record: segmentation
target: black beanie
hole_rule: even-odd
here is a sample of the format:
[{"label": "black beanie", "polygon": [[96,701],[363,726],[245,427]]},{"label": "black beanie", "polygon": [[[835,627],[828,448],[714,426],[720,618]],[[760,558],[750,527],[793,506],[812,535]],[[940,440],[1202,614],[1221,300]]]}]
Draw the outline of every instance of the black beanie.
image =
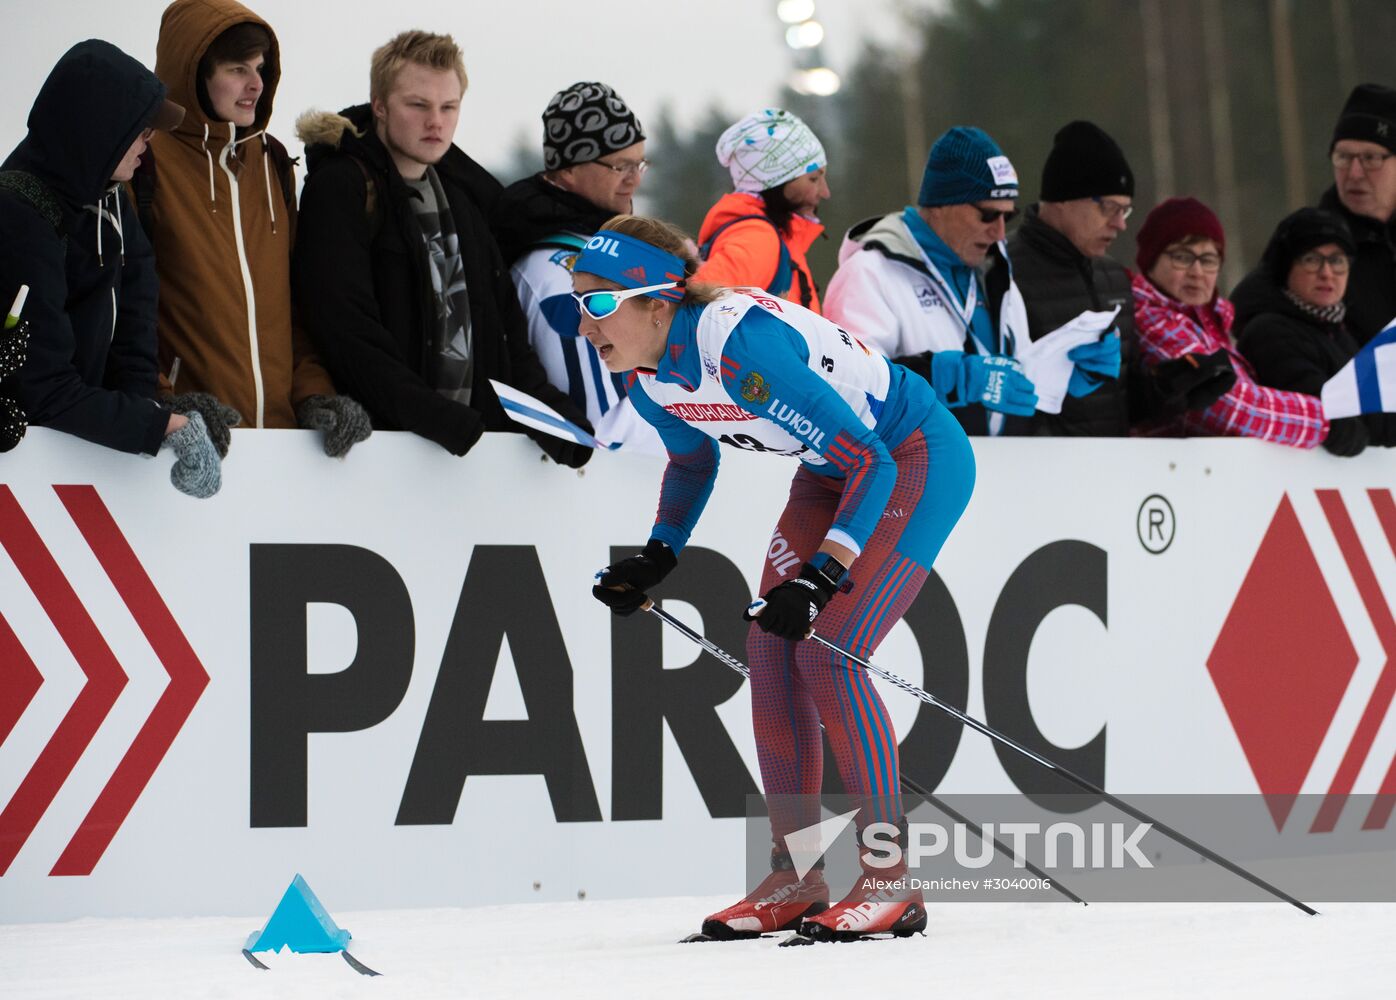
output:
[{"label": "black beanie", "polygon": [[1108,134],[1090,121],[1073,121],[1058,131],[1044,166],[1040,196],[1042,201],[1061,202],[1083,198],[1122,195],[1132,198],[1134,194],[1134,176],[1120,148]]},{"label": "black beanie", "polygon": [[1333,134],[1330,150],[1341,139],[1361,140],[1379,144],[1396,153],[1396,90],[1382,85],[1369,83],[1359,85],[1354,88],[1343,108]]},{"label": "black beanie", "polygon": [[1261,263],[1267,274],[1281,287],[1286,286],[1291,267],[1296,259],[1312,249],[1331,243],[1337,245],[1350,256],[1356,256],[1356,245],[1350,230],[1345,221],[1335,213],[1323,209],[1309,207],[1298,210],[1285,217],[1278,225],[1263,253]]}]

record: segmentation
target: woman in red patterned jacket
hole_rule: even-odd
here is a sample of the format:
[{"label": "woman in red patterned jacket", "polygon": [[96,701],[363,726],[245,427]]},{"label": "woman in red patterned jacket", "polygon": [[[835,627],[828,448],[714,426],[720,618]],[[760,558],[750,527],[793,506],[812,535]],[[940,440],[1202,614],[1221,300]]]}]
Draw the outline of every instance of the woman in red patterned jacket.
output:
[{"label": "woman in red patterned jacket", "polygon": [[1204,356],[1224,349],[1237,376],[1234,386],[1207,409],[1188,411],[1168,425],[1145,428],[1143,432],[1195,436],[1247,436],[1302,448],[1314,448],[1326,439],[1330,428],[1317,397],[1258,385],[1251,365],[1238,353],[1230,332],[1235,314],[1231,303],[1217,294],[1217,279],[1225,250],[1225,236],[1218,217],[1205,205],[1193,198],[1170,198],[1151,210],[1137,237],[1137,271],[1132,280],[1136,324],[1144,360],[1154,366],[1190,355]]}]

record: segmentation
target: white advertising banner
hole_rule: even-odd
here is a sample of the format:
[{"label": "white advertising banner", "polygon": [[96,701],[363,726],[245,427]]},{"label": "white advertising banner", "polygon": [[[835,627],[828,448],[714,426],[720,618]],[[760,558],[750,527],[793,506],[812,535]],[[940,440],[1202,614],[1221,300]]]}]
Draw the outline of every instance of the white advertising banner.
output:
[{"label": "white advertising banner", "polygon": [[[521,435],[490,435],[461,460],[412,435],[377,433],[342,462],[324,458],[309,433],[236,431],[217,497],[192,501],[167,484],[169,456],[140,460],[39,429],[0,462],[0,921],[266,912],[296,871],[341,910],[740,891],[745,795],[759,790],[747,692],[740,677],[647,614],[616,620],[589,596],[594,571],[643,545],[655,512],[661,460],[600,453],[581,473],[551,464]],[[1392,816],[1344,810],[1345,794],[1396,793],[1396,622],[1396,460],[1379,449],[1349,461],[1246,441],[1082,440],[975,440],[979,474],[974,497],[920,598],[874,659],[1115,793],[1307,793],[1328,796],[1319,815],[1277,816],[1277,822],[1385,826]],[[664,607],[740,658],[762,559],[799,567],[771,536],[795,463],[725,449],[717,488],[679,568],[660,590]],[[891,688],[879,685],[901,739],[904,772],[940,792],[1057,792],[1040,769]]]}]

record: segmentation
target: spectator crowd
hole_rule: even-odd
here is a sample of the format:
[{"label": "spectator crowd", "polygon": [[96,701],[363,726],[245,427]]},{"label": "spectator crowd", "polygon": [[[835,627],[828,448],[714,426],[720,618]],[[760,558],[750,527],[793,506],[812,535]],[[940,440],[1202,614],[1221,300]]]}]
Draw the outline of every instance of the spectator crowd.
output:
[{"label": "spectator crowd", "polygon": [[[233,427],[316,429],[326,454],[341,458],[375,429],[413,431],[460,457],[488,430],[526,432],[554,462],[580,468],[591,448],[511,423],[491,382],[518,388],[602,439],[653,449],[658,439],[580,330],[571,269],[585,245],[612,217],[630,213],[648,168],[645,130],[633,109],[605,82],[564,86],[542,111],[544,170],[506,187],[453,143],[468,75],[451,36],[405,31],[372,54],[366,103],[297,118],[306,176],[297,197],[296,162],[268,131],[282,60],[273,27],[234,0],[174,0],[161,19],[154,72],[105,41],[82,41],[62,56],[38,90],[25,137],[0,166],[0,300],[16,303],[0,334],[0,451],[18,445],[26,425],[48,426],[126,453],[174,452],[173,485],[196,498],[217,493]],[[1025,205],[1011,155],[980,127],[954,126],[934,142],[912,203],[866,218],[843,235],[836,271],[821,283],[806,254],[823,232],[817,209],[831,195],[830,166],[819,138],[791,112],[767,108],[733,123],[715,151],[733,181],[696,228],[701,282],[756,288],[819,313],[925,380],[971,435],[1230,435],[1347,455],[1396,443],[1396,414],[1327,418],[1320,389],[1396,315],[1396,89],[1362,83],[1338,111],[1329,146],[1334,182],[1315,203],[1280,219],[1258,265],[1229,295],[1217,286],[1228,243],[1219,217],[1197,198],[1171,197],[1150,208],[1139,225],[1133,270],[1111,256],[1113,242],[1135,219],[1134,176],[1125,152],[1095,123],[1073,120],[1057,130],[1033,203]]]}]

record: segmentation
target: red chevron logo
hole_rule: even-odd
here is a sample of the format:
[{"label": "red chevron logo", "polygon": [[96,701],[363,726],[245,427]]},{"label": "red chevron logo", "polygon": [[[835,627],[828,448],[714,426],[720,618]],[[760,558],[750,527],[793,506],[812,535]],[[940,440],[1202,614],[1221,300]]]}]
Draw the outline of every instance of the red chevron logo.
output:
[{"label": "red chevron logo", "polygon": [[[92,872],[162,761],[208,683],[208,675],[100,497],[91,486],[54,486],[57,495],[171,680],[49,875],[86,875]],[[54,558],[9,488],[0,484],[0,542],[88,680],[0,815],[0,877],[8,870],[94,738],[128,681],[126,674]],[[0,616],[0,746],[9,735],[43,683],[42,674],[4,618]]]},{"label": "red chevron logo", "polygon": [[[1360,660],[1340,610],[1289,497],[1285,495],[1275,513],[1206,663],[1262,794],[1266,795],[1277,830],[1282,828],[1333,724]],[[1317,833],[1334,831],[1396,695],[1396,623],[1377,576],[1346,502],[1336,489],[1315,490],[1318,505],[1378,641],[1385,659],[1309,831]],[[1384,830],[1396,805],[1396,758],[1392,759],[1362,828]],[[1392,553],[1396,556],[1396,502],[1389,490],[1371,489],[1366,494]]]}]

